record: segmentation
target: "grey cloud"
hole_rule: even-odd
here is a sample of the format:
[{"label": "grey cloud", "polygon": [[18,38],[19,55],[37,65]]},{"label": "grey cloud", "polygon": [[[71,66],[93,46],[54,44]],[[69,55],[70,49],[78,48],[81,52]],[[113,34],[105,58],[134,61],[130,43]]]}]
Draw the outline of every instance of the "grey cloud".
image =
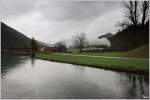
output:
[{"label": "grey cloud", "polygon": [[42,13],[47,20],[57,20],[61,21],[68,20],[80,20],[91,19],[97,17],[102,14],[113,10],[117,8],[118,8],[120,2],[110,1],[112,2],[105,1],[101,2],[97,1],[60,1],[40,0],[3,0],[1,2],[2,13],[2,17],[5,19],[7,19],[9,17],[14,17],[20,15],[25,15],[26,13],[30,13],[36,11],[36,10]]},{"label": "grey cloud", "polygon": [[97,1],[76,1],[68,2],[70,1],[67,1],[63,2],[55,2],[43,3],[39,4],[38,9],[41,10],[41,11],[45,16],[47,18],[50,20],[57,20],[61,21],[68,20],[82,20],[95,18],[103,14],[103,13],[107,13],[114,10],[115,9],[116,9],[120,6],[120,2],[111,2],[105,1],[101,2]]},{"label": "grey cloud", "polygon": [[59,41],[62,39],[67,39],[71,38],[71,36],[78,34],[81,32],[83,32],[87,33],[87,36],[90,37],[96,38],[101,34],[114,31],[115,30],[114,25],[120,17],[122,11],[120,11],[120,2],[116,1],[85,1],[60,1],[40,0],[2,0],[1,4],[2,12],[3,18],[2,16],[2,21],[3,21],[10,26],[30,37],[35,37],[35,38],[44,42],[50,43]]},{"label": "grey cloud", "polygon": [[34,1],[36,0],[30,0],[30,2],[27,0],[1,0],[1,5],[0,3],[2,17],[5,19],[6,19],[10,17],[14,17],[20,15],[26,14],[27,13],[32,12],[32,11],[34,8]]}]

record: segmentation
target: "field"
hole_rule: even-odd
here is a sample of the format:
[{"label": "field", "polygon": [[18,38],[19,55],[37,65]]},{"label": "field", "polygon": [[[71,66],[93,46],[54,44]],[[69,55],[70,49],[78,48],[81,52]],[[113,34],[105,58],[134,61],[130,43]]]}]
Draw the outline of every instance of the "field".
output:
[{"label": "field", "polygon": [[126,52],[85,52],[81,53],[77,52],[73,52],[72,54],[82,55],[86,55],[97,56],[101,56],[114,57],[126,57]]},{"label": "field", "polygon": [[[80,56],[79,53],[76,53],[72,55],[58,54],[50,53],[40,52],[36,54],[36,58],[41,59],[53,61],[65,63],[75,64],[79,65],[83,65],[93,67],[105,69],[115,70],[117,71],[130,72],[135,73],[148,75],[149,69],[149,62],[148,60],[140,59],[118,59],[112,58],[98,57],[94,57],[95,56],[101,56],[118,57],[124,57],[124,53],[118,52],[118,53],[116,52],[112,53],[114,52],[108,53],[97,53],[99,54],[93,53],[87,53],[89,54],[88,55],[92,55],[93,57],[89,56]],[[84,54],[85,55],[87,55],[88,54]]]}]

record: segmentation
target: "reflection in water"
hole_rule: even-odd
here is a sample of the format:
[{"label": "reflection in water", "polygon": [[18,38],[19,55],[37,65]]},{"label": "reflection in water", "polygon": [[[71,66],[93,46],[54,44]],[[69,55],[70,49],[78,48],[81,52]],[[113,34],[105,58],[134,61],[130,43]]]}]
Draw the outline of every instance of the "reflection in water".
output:
[{"label": "reflection in water", "polygon": [[[127,78],[128,76],[129,84],[131,84],[131,89],[130,87],[128,91],[131,95],[132,94],[130,98],[137,98],[135,97],[139,94],[138,93],[140,94],[139,97],[140,98],[148,98],[147,95],[148,97],[148,88],[147,90],[149,82],[148,79],[148,77],[139,75],[127,74],[126,73]],[[147,87],[146,89],[144,88]],[[147,92],[145,92],[146,90]]]},{"label": "reflection in water", "polygon": [[35,63],[35,53],[32,53],[31,58],[31,63],[32,65],[31,66],[33,67]]},{"label": "reflection in water", "polygon": [[143,82],[143,78],[140,78],[139,81],[140,88],[141,94],[141,98],[145,98],[144,88],[143,84],[144,86]]},{"label": "reflection in water", "polygon": [[19,64],[24,64],[29,57],[25,56],[26,57],[21,56],[23,57],[18,56],[14,56],[2,55],[1,58],[2,58],[1,61],[1,72],[2,76],[1,74],[2,78],[3,78],[7,72],[11,70],[12,68],[17,67],[18,67]]},{"label": "reflection in water", "polygon": [[60,63],[34,59],[34,57],[24,57],[16,56],[18,57],[8,56],[2,56],[2,98],[6,98],[7,99],[11,98],[16,99],[57,99],[61,98],[64,99],[71,98],[69,99],[76,98],[84,99],[91,98],[108,99],[113,98],[111,99],[132,98],[148,98],[149,90],[149,80],[148,76],[144,76],[133,74],[126,73],[122,73],[100,69],[80,66],[76,65]]}]

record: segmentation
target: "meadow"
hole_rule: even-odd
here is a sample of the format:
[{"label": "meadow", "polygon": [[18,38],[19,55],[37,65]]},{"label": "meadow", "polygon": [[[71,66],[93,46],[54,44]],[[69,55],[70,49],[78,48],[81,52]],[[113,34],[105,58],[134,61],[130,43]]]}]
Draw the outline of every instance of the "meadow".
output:
[{"label": "meadow", "polygon": [[[44,52],[40,52],[36,54],[36,58],[40,59],[53,61],[57,62],[68,63],[72,64],[88,66],[93,67],[99,68],[112,70],[126,72],[136,73],[141,74],[148,75],[149,71],[149,60],[143,59],[129,59],[118,59],[122,57],[124,57],[125,54],[120,52],[116,52],[98,53],[81,53],[83,54],[77,53],[71,54],[57,53],[59,54],[55,53]],[[116,57],[120,57],[118,58],[114,58]],[[87,54],[89,56],[86,56]],[[105,56],[107,57],[102,57]],[[83,56],[84,54],[85,56]]]}]

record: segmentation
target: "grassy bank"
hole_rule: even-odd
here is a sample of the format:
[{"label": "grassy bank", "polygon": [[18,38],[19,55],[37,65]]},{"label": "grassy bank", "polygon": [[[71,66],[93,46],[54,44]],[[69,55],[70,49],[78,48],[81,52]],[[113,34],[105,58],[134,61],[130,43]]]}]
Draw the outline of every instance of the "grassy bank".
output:
[{"label": "grassy bank", "polygon": [[100,56],[116,57],[120,57],[131,58],[141,58],[148,59],[149,57],[149,44],[144,44],[146,45],[143,45],[139,47],[126,52],[85,52],[81,53],[77,51],[72,52],[71,54],[76,54],[85,55]]},{"label": "grassy bank", "polygon": [[84,53],[76,52],[72,52],[71,54],[84,55],[98,56],[102,56],[113,57],[127,57],[126,54],[126,52],[82,52]]},{"label": "grassy bank", "polygon": [[149,69],[149,64],[148,60],[132,59],[118,59],[108,58],[94,57],[80,56],[64,55],[55,54],[49,53],[37,53],[36,56],[36,58],[41,59],[53,61],[65,63],[67,63],[81,65],[85,65],[87,66],[100,68],[114,70],[118,71],[122,71],[136,73],[148,75]]},{"label": "grassy bank", "polygon": [[144,44],[146,45],[143,45],[139,47],[134,49],[127,52],[126,55],[128,57],[141,58],[149,58],[149,44]]}]

